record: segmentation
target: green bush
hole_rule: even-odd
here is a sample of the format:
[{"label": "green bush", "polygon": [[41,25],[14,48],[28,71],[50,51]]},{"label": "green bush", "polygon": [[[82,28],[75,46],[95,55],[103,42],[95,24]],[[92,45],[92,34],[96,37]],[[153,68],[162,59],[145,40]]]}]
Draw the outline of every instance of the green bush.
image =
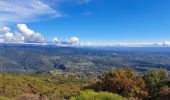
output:
[{"label": "green bush", "polygon": [[127,100],[127,99],[117,94],[115,94],[107,92],[95,92],[91,90],[84,90],[86,91],[81,91],[79,95],[75,97],[72,97],[71,100]]},{"label": "green bush", "polygon": [[149,98],[154,99],[156,99],[158,97],[160,89],[165,86],[168,81],[168,74],[165,70],[159,69],[154,69],[156,70],[151,70],[144,73],[142,77],[145,82],[146,86],[147,89],[149,94]]},{"label": "green bush", "polygon": [[105,91],[119,94],[123,96],[128,97],[142,98],[146,96],[147,96],[147,91],[145,89],[145,85],[143,80],[136,72],[136,71],[130,68],[116,68],[116,69],[109,71],[111,72],[106,73],[99,78],[99,80],[95,81],[95,82],[88,85],[83,88],[86,89],[91,89],[97,91]]}]

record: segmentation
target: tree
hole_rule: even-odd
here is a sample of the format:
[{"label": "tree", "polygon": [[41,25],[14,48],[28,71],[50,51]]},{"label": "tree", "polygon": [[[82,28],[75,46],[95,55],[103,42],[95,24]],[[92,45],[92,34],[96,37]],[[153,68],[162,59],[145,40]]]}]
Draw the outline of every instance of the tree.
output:
[{"label": "tree", "polygon": [[106,91],[114,93],[117,93],[127,97],[131,97],[142,98],[146,96],[147,95],[147,91],[145,89],[145,85],[143,80],[136,72],[136,71],[130,68],[117,68],[113,70],[110,70],[112,71],[106,73],[100,77],[97,81],[86,86],[85,85],[85,89],[92,89],[96,91]]},{"label": "tree", "polygon": [[151,99],[156,99],[158,97],[160,89],[161,89],[161,87],[165,86],[168,81],[168,74],[165,70],[159,69],[155,70],[157,69],[153,70],[151,70],[144,73],[142,77],[145,82],[147,90],[148,90],[150,100]]}]

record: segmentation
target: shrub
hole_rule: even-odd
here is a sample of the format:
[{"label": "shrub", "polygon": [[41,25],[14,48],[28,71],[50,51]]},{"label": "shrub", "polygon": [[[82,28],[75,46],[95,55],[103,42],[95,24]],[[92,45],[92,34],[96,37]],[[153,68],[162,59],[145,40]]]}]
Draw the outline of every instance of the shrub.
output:
[{"label": "shrub", "polygon": [[95,82],[84,87],[86,88],[83,89],[92,89],[96,91],[106,91],[114,93],[117,93],[124,96],[129,97],[143,98],[144,97],[147,95],[147,91],[145,91],[145,85],[143,79],[135,72],[136,71],[130,68],[117,68],[101,76],[98,81]]},{"label": "shrub", "polygon": [[168,74],[165,70],[159,69],[155,70],[157,69],[153,70],[151,70],[144,73],[142,77],[145,82],[146,86],[147,89],[149,94],[149,98],[154,99],[156,99],[158,97],[160,89],[161,89],[161,87],[165,86],[168,81]]},{"label": "shrub", "polygon": [[107,92],[95,92],[91,90],[84,90],[86,91],[81,91],[79,95],[75,97],[72,97],[71,100],[127,100],[127,99],[117,94],[115,94]]}]

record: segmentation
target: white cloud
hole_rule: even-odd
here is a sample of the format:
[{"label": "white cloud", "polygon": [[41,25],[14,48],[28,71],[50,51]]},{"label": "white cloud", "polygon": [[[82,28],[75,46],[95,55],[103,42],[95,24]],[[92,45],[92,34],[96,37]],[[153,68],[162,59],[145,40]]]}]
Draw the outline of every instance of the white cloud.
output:
[{"label": "white cloud", "polygon": [[66,41],[61,41],[61,44],[74,45],[78,45],[79,43],[79,38],[75,37],[71,37],[71,38],[64,40]]},{"label": "white cloud", "polygon": [[5,31],[1,31],[4,33],[6,34],[0,36],[0,42],[8,42],[23,43],[42,43],[46,42],[46,41],[42,34],[37,32],[35,32],[32,30],[28,28],[26,24],[17,24],[17,29],[18,29],[15,33],[15,34],[11,32],[9,32],[10,28],[9,27],[7,32],[7,30]]},{"label": "white cloud", "polygon": [[28,28],[26,24],[17,24],[17,29],[18,27],[19,31],[23,33],[23,34],[29,36],[27,35],[31,35],[35,32],[34,31]]},{"label": "white cloud", "polygon": [[[88,3],[93,0],[49,0],[51,1],[47,0],[0,0],[0,17],[1,15],[0,22],[0,27],[6,25],[6,23],[16,22],[19,23],[37,21],[41,20],[45,20],[53,18],[60,17],[66,15],[67,12],[61,11],[59,10],[62,10],[59,8],[68,4],[88,4]],[[61,12],[62,12],[62,14],[60,13]]]},{"label": "white cloud", "polygon": [[165,41],[161,44],[165,46],[170,46],[170,42],[169,41]]},{"label": "white cloud", "polygon": [[9,32],[7,32],[3,35],[0,35],[0,43],[3,42],[14,42],[15,41],[15,37],[13,33]]},{"label": "white cloud", "polygon": [[17,35],[22,37],[23,40],[24,38],[24,42],[29,43],[40,43],[45,42],[45,38],[43,37],[41,33],[35,32],[32,30],[28,28],[26,24],[17,24],[17,27],[19,31],[17,34]]},{"label": "white cloud", "polygon": [[6,36],[4,37],[11,38],[13,37],[13,33],[8,32],[4,35]]},{"label": "white cloud", "polygon": [[166,46],[170,46],[170,42],[166,41],[164,42],[88,42],[80,43],[80,46],[116,46],[131,47],[153,47]]},{"label": "white cloud", "polygon": [[0,31],[1,32],[6,32],[4,33],[10,32],[10,28],[5,26],[1,28]]},{"label": "white cloud", "polygon": [[[62,15],[60,13],[59,8],[60,10],[59,6],[64,6],[65,3],[71,3],[82,4],[86,4],[93,0],[50,0],[50,3],[49,0],[0,0],[0,17],[1,15],[0,22],[0,27],[1,25],[7,22],[23,22],[34,21],[48,19],[48,18],[61,17]],[[51,7],[51,5],[55,6],[55,9]],[[61,12],[63,12],[62,10]]]},{"label": "white cloud", "polygon": [[16,41],[15,40],[15,38],[13,33],[9,32],[5,33],[4,37],[5,36],[4,40],[10,42]]},{"label": "white cloud", "polygon": [[4,39],[1,39],[1,36],[0,39],[0,43],[3,43],[4,41]]},{"label": "white cloud", "polygon": [[79,42],[79,38],[75,37],[72,37],[68,40],[73,43],[78,43]]},{"label": "white cloud", "polygon": [[59,12],[58,12],[52,8],[49,5],[45,4],[42,0],[0,0],[0,14],[1,18],[0,20],[1,24],[3,22],[14,22],[29,21],[41,19],[40,17],[44,16],[45,14],[46,16],[47,17],[52,17],[50,16],[55,17],[53,16],[57,17],[60,16]]},{"label": "white cloud", "polygon": [[52,41],[54,44],[58,44],[60,41],[59,42],[58,38],[55,37]]}]

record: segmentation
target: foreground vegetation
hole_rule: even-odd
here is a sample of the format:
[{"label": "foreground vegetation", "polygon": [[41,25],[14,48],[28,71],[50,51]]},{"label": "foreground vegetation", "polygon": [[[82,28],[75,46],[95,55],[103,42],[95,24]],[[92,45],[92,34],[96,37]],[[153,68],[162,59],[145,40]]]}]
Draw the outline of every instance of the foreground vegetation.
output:
[{"label": "foreground vegetation", "polygon": [[92,83],[85,86],[84,89],[91,89],[97,91],[105,91],[115,93],[117,93],[127,98],[132,98],[136,100],[170,100],[170,85],[168,73],[164,70],[160,69],[151,70],[147,71],[142,74],[141,75],[137,74],[135,70],[130,68],[117,68],[115,69],[110,71],[101,76],[98,80]]},{"label": "foreground vegetation", "polygon": [[[100,76],[99,75],[97,79],[90,82],[88,81],[81,81],[82,79],[77,77],[76,81],[72,75],[72,74],[67,73],[66,77],[61,76],[62,74],[57,75],[56,72],[52,72],[54,75],[49,74],[45,75],[27,75],[15,74],[1,73],[0,76],[0,100],[33,100],[47,100],[60,100],[64,99],[79,100],[131,100],[170,100],[170,85],[169,76],[166,70],[158,69],[150,70],[145,72],[141,74],[138,74],[134,69],[125,67],[126,68],[117,68],[109,71]],[[59,73],[58,70],[57,73]]]},{"label": "foreground vegetation", "polygon": [[81,84],[75,83],[71,83],[61,84],[60,85],[59,80],[54,79],[45,77],[40,77],[27,75],[23,75],[7,74],[1,74],[0,77],[0,95],[5,97],[12,98],[32,97],[43,98],[47,98],[53,100],[53,99],[56,100],[56,98],[60,99],[65,98],[70,98],[70,96],[76,95],[80,90],[80,88]]},{"label": "foreground vegetation", "polygon": [[81,91],[79,95],[75,97],[72,97],[71,100],[127,100],[127,99],[117,94],[115,94],[107,92],[95,92],[91,90],[87,90],[85,91]]}]

